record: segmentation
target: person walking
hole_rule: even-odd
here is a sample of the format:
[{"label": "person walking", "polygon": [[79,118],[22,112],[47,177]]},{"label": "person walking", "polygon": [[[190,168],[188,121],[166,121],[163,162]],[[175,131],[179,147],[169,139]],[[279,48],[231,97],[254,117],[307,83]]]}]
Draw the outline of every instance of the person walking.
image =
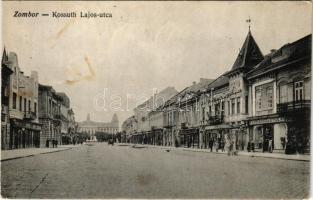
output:
[{"label": "person walking", "polygon": [[268,152],[271,153],[273,152],[272,142],[272,138],[271,137],[268,141]]},{"label": "person walking", "polygon": [[212,138],[210,138],[209,143],[210,152],[212,152],[213,148],[213,144],[214,142]]},{"label": "person walking", "polygon": [[217,153],[219,149],[219,143],[218,139],[216,140],[215,141],[215,147]]}]

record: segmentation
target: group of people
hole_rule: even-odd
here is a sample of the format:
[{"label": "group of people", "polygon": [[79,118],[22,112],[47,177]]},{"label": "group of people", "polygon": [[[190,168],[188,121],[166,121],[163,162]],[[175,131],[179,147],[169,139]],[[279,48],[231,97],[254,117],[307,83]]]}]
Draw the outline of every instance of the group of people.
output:
[{"label": "group of people", "polygon": [[230,156],[232,155],[236,155],[237,150],[236,152],[235,142],[228,136],[227,137],[224,141],[222,138],[210,138],[209,142],[209,146],[211,153],[213,150],[213,146],[216,151],[217,152],[218,152],[220,148],[223,153],[226,149],[228,155]]}]

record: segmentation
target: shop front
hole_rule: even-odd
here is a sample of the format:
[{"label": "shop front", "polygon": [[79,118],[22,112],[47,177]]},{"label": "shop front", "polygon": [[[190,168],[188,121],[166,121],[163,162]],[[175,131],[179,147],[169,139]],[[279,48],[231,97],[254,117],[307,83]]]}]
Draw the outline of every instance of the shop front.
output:
[{"label": "shop front", "polygon": [[268,152],[270,153],[275,152],[280,153],[284,153],[286,148],[287,138],[288,127],[286,121],[278,117],[274,116],[269,116],[266,118],[258,118],[250,119],[249,124],[249,140],[248,151]]},{"label": "shop front", "polygon": [[23,120],[17,119],[11,119],[10,124],[10,134],[9,149],[28,148],[36,147],[39,148],[40,146],[40,140],[41,124],[32,122],[28,122]]},{"label": "shop front", "polygon": [[225,148],[225,145],[227,137],[226,137],[230,130],[231,126],[226,124],[220,124],[222,125],[206,126],[204,129],[202,143],[203,148],[208,149],[212,148],[211,147],[218,150],[221,149],[221,150]]},{"label": "shop front", "polygon": [[155,141],[154,145],[158,145],[159,146],[163,145],[163,129],[154,129],[153,132],[155,140]]},{"label": "shop front", "polygon": [[180,132],[180,136],[179,134],[180,140],[180,146],[188,148],[199,148],[200,146],[199,133],[199,129],[197,128],[189,128],[187,129],[181,129]]}]

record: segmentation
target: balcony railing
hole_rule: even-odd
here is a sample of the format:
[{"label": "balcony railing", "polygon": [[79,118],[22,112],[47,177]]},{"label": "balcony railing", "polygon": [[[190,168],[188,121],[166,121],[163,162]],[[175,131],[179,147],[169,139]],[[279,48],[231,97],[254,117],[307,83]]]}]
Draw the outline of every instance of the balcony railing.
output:
[{"label": "balcony railing", "polygon": [[209,125],[215,125],[223,123],[224,117],[221,115],[217,115],[215,116],[210,116],[208,120],[207,121]]},{"label": "balcony railing", "polygon": [[277,113],[281,116],[291,115],[304,114],[309,113],[311,108],[311,101],[309,100],[303,100],[299,101],[295,101],[283,103],[277,104]]},{"label": "balcony railing", "polygon": [[36,119],[36,113],[32,111],[26,111],[24,114],[24,118],[27,119],[32,120]]}]

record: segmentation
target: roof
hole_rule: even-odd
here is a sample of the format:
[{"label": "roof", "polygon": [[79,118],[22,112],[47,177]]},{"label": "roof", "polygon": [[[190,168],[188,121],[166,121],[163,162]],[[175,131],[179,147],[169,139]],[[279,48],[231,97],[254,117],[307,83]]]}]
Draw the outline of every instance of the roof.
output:
[{"label": "roof", "polygon": [[134,110],[136,110],[140,108],[149,108],[151,107],[154,100],[155,100],[155,105],[164,105],[164,101],[166,102],[168,99],[172,97],[172,96],[177,94],[177,90],[173,87],[168,87],[157,93],[155,97],[152,96],[147,100],[143,103],[136,107]]},{"label": "roof", "polygon": [[224,75],[225,73],[223,74],[213,81],[212,83],[208,85],[208,89],[212,89],[210,88],[216,89],[229,84],[229,79],[228,77]]},{"label": "roof", "polygon": [[285,44],[285,45],[280,48],[280,49],[270,53],[265,56],[264,60],[257,65],[248,73],[247,74],[247,78],[249,79],[270,71],[274,70],[280,67],[285,64],[296,61],[302,58],[309,57],[311,56],[311,41],[312,35],[310,34],[292,43]]},{"label": "roof", "polygon": [[167,106],[178,101],[180,99],[189,98],[187,99],[193,98],[196,94],[200,92],[205,91],[209,84],[213,82],[215,80],[211,79],[206,79],[202,78],[201,77],[200,82],[194,84],[188,87],[187,87],[171,98],[166,102],[164,106]]},{"label": "roof", "polygon": [[249,31],[247,36],[233,65],[231,70],[228,72],[230,73],[237,70],[237,69],[248,68],[255,66],[257,64],[262,61],[264,57],[251,33],[251,31]]}]

